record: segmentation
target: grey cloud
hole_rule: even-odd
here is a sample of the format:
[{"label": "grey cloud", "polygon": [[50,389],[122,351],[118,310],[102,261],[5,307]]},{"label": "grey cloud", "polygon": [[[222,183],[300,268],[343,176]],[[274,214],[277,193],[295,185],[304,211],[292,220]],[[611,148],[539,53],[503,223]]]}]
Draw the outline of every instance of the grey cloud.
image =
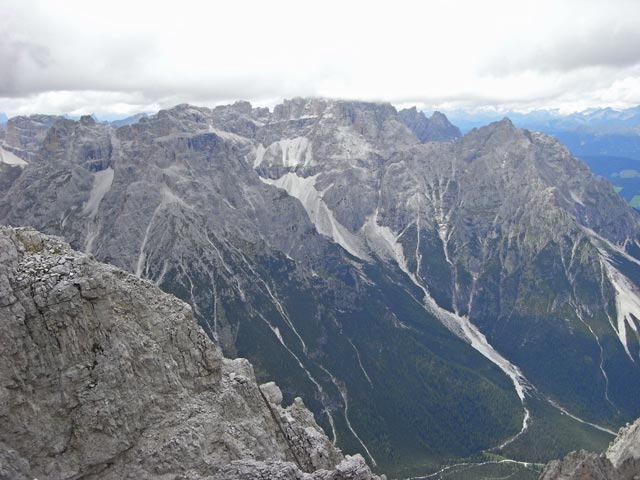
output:
[{"label": "grey cloud", "polygon": [[8,33],[0,33],[0,71],[3,73],[0,76],[0,96],[13,96],[21,93],[22,78],[26,75],[32,74],[35,75],[41,74],[47,67],[51,61],[50,51],[45,47],[41,45],[27,41],[14,38]]},{"label": "grey cloud", "polygon": [[640,64],[640,30],[635,22],[629,22],[629,24],[618,28],[608,25],[601,25],[592,30],[577,30],[572,33],[566,32],[531,50],[522,52],[518,55],[510,57],[503,55],[488,64],[482,73],[489,74],[506,74],[525,71],[554,72],[564,73],[574,70],[593,67],[602,67],[616,69]]},{"label": "grey cloud", "polygon": [[54,91],[62,91],[119,93],[139,96],[142,103],[157,103],[163,105],[170,105],[187,101],[194,102],[215,102],[239,98],[261,98],[282,96],[284,91],[291,95],[309,94],[304,85],[284,84],[281,78],[254,75],[230,78],[216,76],[216,72],[203,76],[187,72],[172,70],[170,65],[163,69],[152,69],[147,62],[161,55],[150,40],[134,36],[118,39],[109,39],[92,52],[79,47],[77,55],[71,58],[63,56],[55,42],[51,42],[51,48],[46,48],[37,44],[16,40],[6,33],[0,37],[0,71],[5,72],[0,78],[0,98],[21,98]]},{"label": "grey cloud", "polygon": [[[30,0],[5,0],[0,10],[0,110],[15,111],[19,108],[55,108],[64,111],[127,105],[145,108],[150,105],[167,106],[185,102],[207,105],[243,98],[256,102],[286,97],[328,95],[353,95],[365,100],[357,85],[369,81],[356,64],[344,63],[344,72],[338,68],[345,59],[318,58],[318,70],[298,66],[298,57],[292,57],[290,62],[279,66],[280,56],[273,55],[273,69],[269,50],[265,49],[265,62],[253,62],[239,54],[236,61],[244,63],[234,72],[234,65],[217,59],[219,52],[240,52],[232,38],[209,42],[209,31],[203,29],[198,42],[184,44],[185,53],[192,53],[195,71],[170,60],[179,58],[181,53],[162,51],[163,46],[174,46],[160,40],[176,35],[177,42],[183,38],[182,32],[159,25],[157,29],[78,29],[73,18],[52,22]],[[379,88],[365,89],[370,100],[386,100],[394,103],[453,104],[467,106],[517,104],[523,107],[553,104],[556,100],[576,95],[586,98],[626,77],[640,78],[640,11],[630,2],[617,2],[616,13],[593,20],[593,12],[586,16],[589,25],[581,29],[578,21],[551,33],[548,39],[539,39],[538,45],[531,44],[535,39],[526,37],[519,48],[516,42],[495,44],[496,56],[479,73],[475,65],[469,67],[472,78],[477,78],[477,84],[461,83],[459,87],[429,89],[416,87],[410,82],[404,89],[402,65],[388,68],[381,56],[379,66],[388,76],[398,73],[398,82],[381,83]],[[397,48],[417,48],[409,61],[429,66],[429,55],[423,55],[428,46],[407,45],[398,39]],[[517,86],[520,73],[528,71],[536,73],[526,84],[532,88],[495,88],[496,85]],[[450,75],[445,64],[433,66],[433,77]],[[579,11],[583,1],[595,8],[599,1],[580,0],[572,7]],[[253,40],[257,32],[240,30],[239,35]],[[535,78],[548,78],[554,81],[536,83]],[[286,50],[287,46],[274,43],[273,48]],[[48,94],[53,92],[75,92],[67,95]],[[15,13],[13,21],[6,20],[11,12]],[[258,35],[270,35],[267,29]]]},{"label": "grey cloud", "polygon": [[[60,22],[51,22],[31,1],[8,1],[0,10],[0,98],[7,100],[33,97],[48,92],[104,92],[106,97],[114,93],[140,96],[140,103],[168,105],[185,101],[214,103],[231,99],[246,98],[259,99],[310,94],[308,83],[299,84],[283,75],[265,75],[258,71],[228,78],[215,68],[217,49],[227,49],[229,45],[211,45],[211,55],[202,57],[203,65],[211,65],[198,73],[177,67],[164,59],[165,55],[154,36],[134,31],[92,31],[89,37]],[[193,45],[194,50],[202,45]]]},{"label": "grey cloud", "polygon": [[[67,58],[60,54],[53,40],[50,49],[34,43],[14,40],[5,34],[0,40],[0,69],[8,74],[0,79],[0,97],[15,98],[51,91],[79,91],[90,90],[113,91],[117,90],[129,92],[139,90],[142,83],[138,71],[144,63],[144,59],[150,57],[150,48],[147,42],[131,39],[107,43],[97,51],[78,50],[82,53],[74,58]],[[146,77],[145,81],[149,83],[150,79]]]}]

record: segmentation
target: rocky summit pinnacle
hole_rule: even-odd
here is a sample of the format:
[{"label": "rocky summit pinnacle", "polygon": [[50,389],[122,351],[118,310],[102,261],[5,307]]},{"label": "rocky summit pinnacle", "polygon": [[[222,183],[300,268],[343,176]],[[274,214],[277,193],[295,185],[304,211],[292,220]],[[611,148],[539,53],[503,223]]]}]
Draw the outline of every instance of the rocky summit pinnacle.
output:
[{"label": "rocky summit pinnacle", "polygon": [[0,167],[0,223],[30,226],[64,237],[72,246],[153,283],[191,305],[194,318],[228,357],[248,357],[260,382],[277,381],[286,404],[300,395],[330,439],[348,453],[358,452],[377,470],[402,478],[436,471],[452,458],[477,459],[484,451],[540,464],[581,448],[603,450],[617,428],[640,415],[640,296],[640,215],[557,141],[541,133],[518,129],[506,119],[471,131],[457,140],[421,142],[392,105],[375,103],[301,98],[284,101],[271,111],[242,102],[213,108],[179,105],[121,127],[58,119],[42,134],[43,119],[23,119],[23,129],[4,143],[29,161],[27,165]]},{"label": "rocky summit pinnacle", "polygon": [[421,143],[425,143],[430,141],[443,142],[456,140],[462,137],[460,130],[455,126],[451,124],[445,115],[441,112],[435,111],[429,119],[423,112],[418,111],[415,106],[411,108],[402,110],[397,113],[408,128],[414,133]]},{"label": "rocky summit pinnacle", "polygon": [[61,241],[30,229],[0,228],[0,331],[3,341],[0,347],[0,418],[0,477],[15,479],[121,478],[258,479],[356,480],[375,479],[361,456],[343,457],[319,428],[299,397],[288,407],[282,407],[282,393],[273,382],[258,388],[251,364],[243,359],[228,360],[196,324],[189,306],[147,282],[76,252]]}]

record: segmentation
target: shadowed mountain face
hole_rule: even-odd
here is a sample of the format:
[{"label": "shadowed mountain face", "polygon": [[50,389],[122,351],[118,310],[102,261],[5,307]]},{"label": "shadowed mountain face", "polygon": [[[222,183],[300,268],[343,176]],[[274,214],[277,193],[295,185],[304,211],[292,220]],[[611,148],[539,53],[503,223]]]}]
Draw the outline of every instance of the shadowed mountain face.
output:
[{"label": "shadowed mountain face", "polygon": [[399,111],[398,114],[407,127],[414,133],[421,143],[432,141],[440,142],[458,140],[462,135],[460,131],[456,126],[451,124],[445,115],[438,111],[434,112],[430,118],[426,117],[423,112],[418,112],[415,106],[411,108]]},{"label": "shadowed mountain face", "polygon": [[[494,111],[482,111],[468,112],[461,110],[455,110],[447,112],[449,118],[465,132],[501,118],[506,115],[516,124],[524,128],[552,133],[571,132],[600,136],[617,135],[637,135],[640,124],[640,107],[637,106],[619,111],[608,108],[601,108],[589,109],[581,112],[563,113],[558,110],[545,110],[531,111],[527,113],[517,112],[498,113]],[[592,148],[586,144],[585,148]]]},{"label": "shadowed mountain face", "polygon": [[346,452],[361,452],[381,470],[401,475],[432,470],[445,459],[466,457],[484,450],[498,451],[513,458],[541,462],[581,447],[599,450],[610,438],[608,430],[640,414],[639,324],[639,218],[605,181],[595,179],[587,167],[549,136],[516,129],[507,119],[473,131],[456,141],[421,143],[392,106],[358,102],[294,99],[270,111],[242,103],[211,109],[182,105],[119,128],[88,121],[57,120],[27,166],[10,166],[0,172],[0,222],[31,226],[66,237],[72,245],[161,286],[191,304],[198,321],[227,354],[246,356],[255,364],[258,379],[276,378],[287,398],[301,394],[327,432]]}]

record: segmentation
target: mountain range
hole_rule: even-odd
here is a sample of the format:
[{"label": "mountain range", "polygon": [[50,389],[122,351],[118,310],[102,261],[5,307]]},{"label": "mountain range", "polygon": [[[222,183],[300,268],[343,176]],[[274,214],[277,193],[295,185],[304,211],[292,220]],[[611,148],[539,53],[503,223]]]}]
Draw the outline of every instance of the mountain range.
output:
[{"label": "mountain range", "polygon": [[442,114],[423,121],[414,110],[399,112],[387,104],[316,99],[284,100],[271,111],[242,102],[213,109],[181,105],[118,128],[86,116],[77,121],[59,117],[15,117],[8,121],[2,149],[24,161],[0,164],[0,223],[17,226],[28,225],[65,238],[72,246],[153,283],[190,304],[195,318],[228,357],[245,356],[253,363],[258,382],[277,380],[287,403],[300,395],[333,442],[349,453],[360,452],[377,471],[403,477],[437,470],[445,463],[469,458],[482,468],[482,460],[497,455],[522,463],[522,478],[536,478],[538,465],[578,448],[601,451],[619,426],[640,416],[639,352],[640,216],[621,199],[608,181],[598,178],[562,144],[545,134],[518,129],[507,118],[461,135]]},{"label": "mountain range", "polygon": [[490,122],[497,121],[506,116],[520,127],[552,133],[571,131],[577,131],[597,133],[622,134],[638,134],[640,125],[640,106],[620,110],[616,110],[609,107],[605,108],[594,108],[572,113],[563,113],[559,110],[536,110],[525,113],[510,111],[500,113],[489,111],[478,111],[474,112],[462,110],[453,110],[445,112],[448,118],[465,132],[484,125]]},{"label": "mountain range", "polygon": [[586,159],[590,167],[597,157],[620,157],[635,161],[640,161],[640,106],[621,110],[615,110],[611,108],[596,108],[564,115],[558,110],[540,110],[527,113],[509,112],[501,114],[486,112],[477,112],[473,113],[462,111],[447,112],[448,116],[465,131],[508,116],[518,127],[548,133],[568,147],[574,155]]}]

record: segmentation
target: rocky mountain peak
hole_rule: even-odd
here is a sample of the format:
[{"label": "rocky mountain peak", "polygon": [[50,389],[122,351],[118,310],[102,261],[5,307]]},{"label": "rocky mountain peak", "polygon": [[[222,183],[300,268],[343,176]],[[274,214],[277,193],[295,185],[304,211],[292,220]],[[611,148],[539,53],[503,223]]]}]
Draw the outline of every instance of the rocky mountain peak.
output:
[{"label": "rocky mountain peak", "polygon": [[307,117],[318,117],[324,112],[327,107],[327,101],[321,99],[296,97],[296,98],[284,100],[282,103],[275,106],[273,111],[271,120],[275,122],[294,120]]},{"label": "rocky mountain peak", "polygon": [[[392,150],[414,145],[418,142],[400,119],[394,107],[389,104],[341,100],[301,99],[297,98],[276,106],[272,118],[255,133],[259,143],[254,164],[267,177],[280,176],[282,168],[291,171],[299,171],[305,177],[317,170],[344,170],[359,164],[378,168],[382,160]],[[277,167],[279,171],[269,171]]]},{"label": "rocky mountain peak", "polygon": [[128,141],[136,138],[140,140],[150,141],[154,138],[159,137],[167,137],[171,135],[199,132],[209,129],[211,122],[211,110],[205,107],[197,107],[187,104],[181,104],[169,109],[160,110],[155,114],[141,119],[136,123],[120,127],[116,131],[116,136],[123,141]]},{"label": "rocky mountain peak", "polygon": [[157,115],[160,118],[170,118],[175,120],[185,122],[185,127],[189,127],[193,124],[208,124],[211,114],[211,110],[206,107],[199,107],[188,104],[180,104],[170,109],[164,110],[160,110]]},{"label": "rocky mountain peak", "polygon": [[80,117],[80,123],[85,126],[92,126],[96,124],[96,122],[95,118],[91,115],[84,115]]},{"label": "rocky mountain peak", "polygon": [[231,108],[243,114],[248,115],[252,114],[253,108],[250,102],[241,100],[234,102],[231,106]]},{"label": "rocky mountain peak", "polygon": [[355,126],[362,129],[366,123],[375,122],[380,125],[389,120],[397,118],[397,111],[391,104],[360,101],[325,99],[311,98],[297,98],[285,100],[281,104],[274,106],[271,122],[280,122],[289,120],[320,119],[326,121],[331,120],[343,125]]},{"label": "rocky mountain peak", "polygon": [[[575,230],[578,224],[583,224],[615,242],[625,242],[625,236],[640,234],[640,216],[630,209],[625,209],[623,205],[624,200],[615,193],[609,184],[598,181],[584,163],[572,156],[566,148],[554,138],[544,134],[516,128],[508,118],[468,132],[456,145],[457,156],[469,165],[469,169],[478,184],[484,184],[491,178],[491,199],[502,198],[501,209],[513,209],[521,200],[527,204],[530,211],[537,211],[542,216],[543,211],[550,215],[553,210],[558,214],[554,221],[562,223],[566,229]],[[537,235],[541,238],[547,238],[539,229]],[[611,212],[616,212],[616,220],[612,221]],[[544,223],[539,221],[536,228]],[[602,211],[610,212],[603,216]]]},{"label": "rocky mountain peak", "polygon": [[253,107],[251,103],[247,101],[237,101],[229,105],[221,105],[217,106],[213,109],[214,113],[220,111],[233,111],[241,115],[252,118],[266,120],[270,115],[270,110],[266,107]]},{"label": "rocky mountain peak", "polygon": [[41,147],[34,155],[34,160],[41,162],[53,162],[58,161],[81,166],[90,171],[99,171],[110,167],[113,161],[112,154],[113,149],[112,138],[113,128],[107,124],[97,123],[92,116],[83,116],[79,121],[63,118],[56,120],[47,132]]},{"label": "rocky mountain peak", "polygon": [[331,104],[331,111],[343,122],[354,127],[364,133],[371,129],[375,128],[379,130],[387,126],[387,122],[393,122],[398,121],[398,115],[395,107],[388,103],[380,103],[357,101],[333,101]]},{"label": "rocky mountain peak", "polygon": [[437,111],[429,118],[414,106],[408,109],[401,110],[399,113],[400,118],[422,143],[433,141],[442,142],[452,141],[461,138],[461,133],[459,129],[450,123],[445,115]]},{"label": "rocky mountain peak", "polygon": [[497,132],[518,132],[523,131],[518,129],[508,117],[503,117],[501,120],[490,123],[484,127],[480,127],[479,131],[480,130],[485,130],[492,133]]},{"label": "rocky mountain peak", "polygon": [[439,111],[434,111],[434,112],[430,118],[430,120],[435,122],[442,123],[446,122],[449,123],[449,121],[445,114]]},{"label": "rocky mountain peak", "polygon": [[516,128],[510,120],[505,117],[504,119],[494,122],[482,127],[473,129],[465,135],[462,142],[463,148],[469,152],[468,159],[476,158],[488,151],[502,151],[511,150],[520,155],[524,151],[532,144],[533,138],[527,131]]},{"label": "rocky mountain peak", "polygon": [[35,154],[42,145],[51,126],[64,117],[49,115],[33,115],[29,116],[21,116],[13,117],[7,121],[4,147],[13,152],[25,160],[30,161],[34,158]]},{"label": "rocky mountain peak", "polygon": [[254,108],[249,102],[241,101],[230,105],[224,105],[215,107],[212,112],[212,123],[213,127],[245,137],[250,138],[254,137],[258,128],[268,122],[271,116],[268,108]]}]

